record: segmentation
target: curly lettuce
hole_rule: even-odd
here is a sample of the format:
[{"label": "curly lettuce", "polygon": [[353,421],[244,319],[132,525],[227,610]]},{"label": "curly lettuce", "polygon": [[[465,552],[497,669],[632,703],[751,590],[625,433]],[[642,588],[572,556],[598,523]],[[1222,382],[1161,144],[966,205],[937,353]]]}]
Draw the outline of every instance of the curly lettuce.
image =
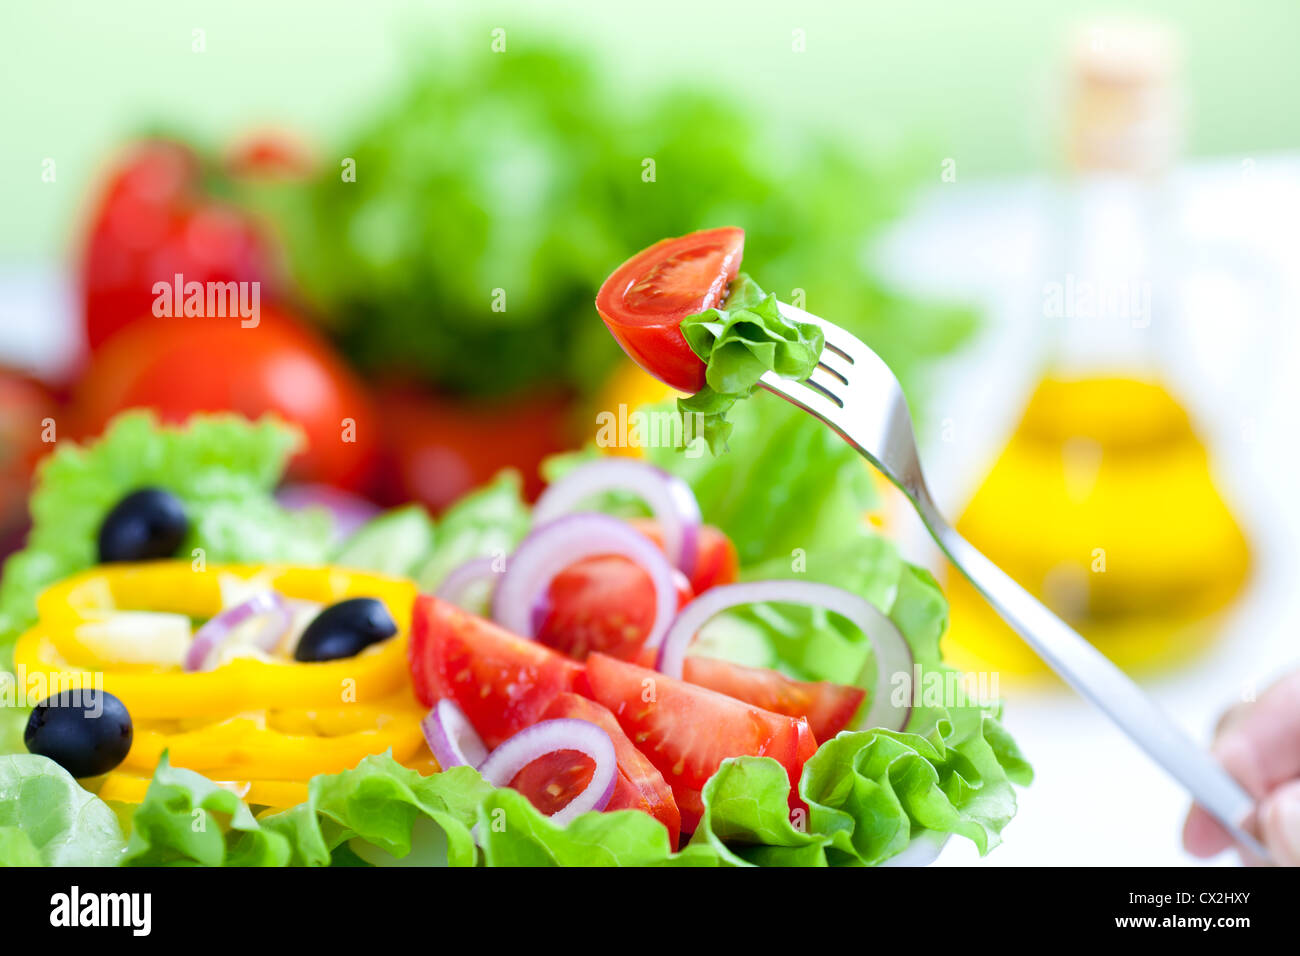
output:
[{"label": "curly lettuce", "polygon": [[803,379],[813,372],[825,343],[823,333],[815,324],[794,322],[781,315],[775,295],[765,294],[749,276],[742,273],[734,279],[723,307],[710,309],[683,319],[679,328],[687,343],[706,366],[706,385],[692,396],[678,399],[678,410],[684,415],[701,415],[703,436],[714,455],[725,449],[733,427],[726,416],[735,404],[755,393],[761,376],[770,370],[784,377]]}]

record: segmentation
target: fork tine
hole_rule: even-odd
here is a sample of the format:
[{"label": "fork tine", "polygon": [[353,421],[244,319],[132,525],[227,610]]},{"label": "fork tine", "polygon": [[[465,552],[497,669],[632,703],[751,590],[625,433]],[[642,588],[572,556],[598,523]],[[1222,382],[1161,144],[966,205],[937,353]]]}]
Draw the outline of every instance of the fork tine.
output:
[{"label": "fork tine", "polygon": [[[828,360],[841,367],[845,364],[852,366],[882,367],[887,369],[885,363],[867,346],[846,330],[822,318],[790,305],[778,302],[778,309],[785,318],[791,321],[813,324],[822,329],[825,338],[826,348],[822,357],[823,363]],[[830,352],[832,356],[827,356],[826,352]]]},{"label": "fork tine", "polygon": [[827,422],[832,422],[842,409],[842,402],[832,399],[828,391],[816,385],[780,377],[773,372],[766,372],[759,381],[763,387]]}]

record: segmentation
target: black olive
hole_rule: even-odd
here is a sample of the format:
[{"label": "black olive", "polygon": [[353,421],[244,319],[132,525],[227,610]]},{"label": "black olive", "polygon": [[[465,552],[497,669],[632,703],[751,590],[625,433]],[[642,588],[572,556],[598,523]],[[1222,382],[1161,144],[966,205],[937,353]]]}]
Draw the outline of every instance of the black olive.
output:
[{"label": "black olive", "polygon": [[175,556],[187,533],[189,524],[183,505],[175,495],[160,488],[144,488],[128,494],[106,515],[100,527],[98,539],[99,563],[161,559]]},{"label": "black olive", "polygon": [[113,694],[91,688],[67,691],[48,697],[31,711],[24,734],[24,742],[29,752],[51,758],[76,778],[96,776],[112,770],[124,760],[132,744],[133,728],[131,717],[122,702]]},{"label": "black olive", "polygon": [[375,598],[359,597],[341,601],[322,610],[305,629],[294,652],[295,659],[301,662],[318,662],[352,657],[370,645],[391,637],[397,632],[397,626],[383,602]]}]

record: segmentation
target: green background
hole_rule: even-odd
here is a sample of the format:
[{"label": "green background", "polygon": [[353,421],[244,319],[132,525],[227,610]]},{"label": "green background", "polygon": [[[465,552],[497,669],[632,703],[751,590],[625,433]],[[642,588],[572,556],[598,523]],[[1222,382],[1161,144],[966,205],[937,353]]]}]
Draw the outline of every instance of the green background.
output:
[{"label": "green background", "polygon": [[[592,48],[608,67],[611,96],[633,97],[666,75],[702,84],[722,84],[773,117],[832,125],[868,146],[910,144],[917,163],[931,163],[937,181],[943,159],[954,158],[960,180],[1040,168],[1049,156],[1062,49],[1070,25],[1117,8],[1094,3],[991,0],[984,2],[850,2],[705,3],[700,0],[660,0],[656,3],[577,2],[494,4],[360,0],[346,3],[294,0],[223,2],[7,0],[0,11],[0,259],[36,262],[64,255],[73,245],[80,207],[114,144],[154,122],[174,124],[217,140],[251,127],[288,124],[320,142],[338,143],[415,57],[428,56],[430,34],[453,46],[487,51],[490,27],[505,27],[508,45],[527,45],[541,35]],[[1218,0],[1130,3],[1122,9],[1163,16],[1179,30],[1185,47],[1190,153],[1250,155],[1300,144],[1300,110],[1295,106],[1300,66],[1300,2],[1286,0],[1228,4]],[[56,160],[57,182],[41,182],[42,160]],[[806,31],[806,53],[791,52],[793,30]],[[206,30],[206,51],[191,51],[193,29]]]}]

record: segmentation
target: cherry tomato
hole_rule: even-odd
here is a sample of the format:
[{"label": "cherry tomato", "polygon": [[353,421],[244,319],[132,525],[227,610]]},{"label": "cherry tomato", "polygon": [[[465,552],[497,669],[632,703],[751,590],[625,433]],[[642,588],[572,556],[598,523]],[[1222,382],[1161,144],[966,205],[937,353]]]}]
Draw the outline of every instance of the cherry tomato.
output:
[{"label": "cherry tomato", "polygon": [[240,319],[149,318],[119,332],[96,353],[73,394],[81,435],[96,435],[116,412],[133,407],[153,407],[164,420],[182,421],[193,413],[229,410],[254,418],[271,411],[303,428],[309,446],[290,464],[291,477],[354,490],[364,489],[372,478],[380,430],[371,402],[358,379],[317,335],[274,307],[262,306],[258,326],[242,328]]},{"label": "cherry tomato", "polygon": [[743,254],[744,232],[737,227],[722,227],[660,241],[624,262],[603,284],[596,299],[596,308],[612,335],[639,366],[673,388],[692,394],[704,387],[704,364],[691,349],[678,328],[683,318],[720,304],[725,298],[728,286],[737,273]]}]

